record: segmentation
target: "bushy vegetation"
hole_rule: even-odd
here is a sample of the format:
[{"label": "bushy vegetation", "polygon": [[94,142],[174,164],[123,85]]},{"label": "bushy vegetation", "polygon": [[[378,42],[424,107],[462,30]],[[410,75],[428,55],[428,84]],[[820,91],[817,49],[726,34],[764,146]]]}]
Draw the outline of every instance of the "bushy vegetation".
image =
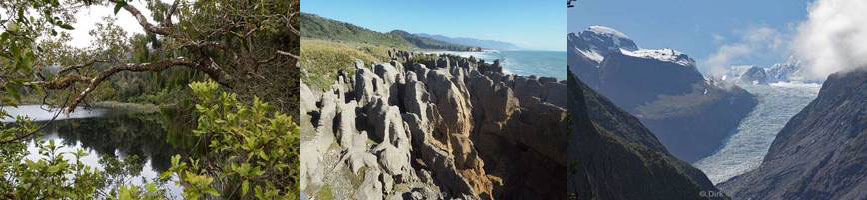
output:
[{"label": "bushy vegetation", "polygon": [[355,73],[355,60],[361,60],[366,64],[382,62],[388,61],[387,47],[367,44],[337,42],[321,40],[302,40],[301,53],[301,68],[307,72],[302,78],[304,82],[313,87],[322,89],[326,89],[333,83],[338,72],[343,71],[350,75]]},{"label": "bushy vegetation", "polygon": [[[72,112],[75,108],[107,100],[119,102],[110,104],[140,103],[157,105],[146,110],[158,110],[162,121],[169,134],[162,139],[171,141],[175,136],[187,138],[171,144],[196,147],[190,153],[174,157],[168,176],[140,185],[128,184],[125,179],[140,172],[142,161],[133,156],[119,159],[113,156],[103,156],[100,163],[104,170],[98,170],[81,162],[84,151],[65,153],[58,151],[60,145],[41,141],[40,130],[46,126],[21,118],[15,123],[0,123],[0,199],[168,199],[165,184],[180,184],[184,189],[184,196],[190,199],[210,197],[232,199],[298,199],[298,131],[291,115],[296,115],[299,71],[299,0],[236,1],[232,0],[166,2],[157,0],[141,0],[144,6],[137,8],[127,0],[9,0],[0,2],[0,106],[14,106],[24,103],[46,103]],[[115,15],[121,12],[134,15],[146,33],[131,36],[116,24],[113,16],[103,18],[91,32],[92,44],[83,48],[70,45],[74,38],[63,30],[74,30],[75,12],[85,12],[94,5],[114,8]],[[27,141],[38,143],[40,159],[28,159]],[[143,8],[151,12],[151,16],[142,15]],[[83,125],[74,129],[99,128]],[[193,136],[201,145],[188,141]],[[10,116],[0,110],[0,117]],[[115,127],[121,129],[137,127]]]},{"label": "bushy vegetation", "polygon": [[301,37],[307,39],[314,39],[338,41],[384,46],[393,48],[412,49],[416,49],[417,47],[399,35],[390,34],[386,34],[374,31],[348,23],[337,21],[306,13],[301,13]]},{"label": "bushy vegetation", "polygon": [[[158,180],[142,185],[129,185],[125,180],[141,171],[142,164],[135,155],[121,160],[104,155],[100,162],[105,169],[99,170],[83,163],[80,159],[87,154],[81,149],[73,153],[61,153],[53,140],[45,142],[36,140],[41,158],[37,160],[26,160],[26,147],[22,142],[0,145],[3,156],[0,161],[0,197],[14,199],[92,199],[96,198],[119,199],[169,199],[165,185],[175,178],[180,179],[173,184],[184,185],[183,197],[187,199],[197,199],[208,197],[251,199],[298,199],[299,128],[288,115],[275,111],[274,107],[257,99],[250,105],[240,102],[237,94],[223,92],[218,94],[218,85],[213,82],[191,84],[198,101],[196,108],[198,127],[193,131],[196,137],[209,139],[203,154],[186,157],[175,155],[171,160],[171,167]],[[6,124],[0,133],[4,140],[36,129],[36,125],[21,118],[18,124]],[[76,159],[68,160],[69,155]]]},{"label": "bushy vegetation", "polygon": [[214,82],[192,84],[193,91],[200,103],[196,105],[196,111],[199,115],[198,128],[193,131],[198,137],[209,138],[210,142],[204,155],[182,161],[179,154],[172,158],[172,168],[163,174],[164,179],[174,175],[181,178],[180,184],[186,185],[183,196],[188,199],[198,199],[204,196],[251,199],[297,199],[299,183],[298,159],[299,149],[299,128],[288,115],[273,111],[273,107],[255,98],[252,105],[245,105],[238,101],[237,95],[224,92],[216,96],[218,85]]},{"label": "bushy vegetation", "polygon": [[381,33],[348,23],[325,18],[313,14],[301,13],[302,35],[303,38],[337,41],[384,46],[393,48],[406,49],[429,49],[459,51],[477,51],[481,48],[455,44],[417,35],[400,30],[396,30],[385,33]]}]

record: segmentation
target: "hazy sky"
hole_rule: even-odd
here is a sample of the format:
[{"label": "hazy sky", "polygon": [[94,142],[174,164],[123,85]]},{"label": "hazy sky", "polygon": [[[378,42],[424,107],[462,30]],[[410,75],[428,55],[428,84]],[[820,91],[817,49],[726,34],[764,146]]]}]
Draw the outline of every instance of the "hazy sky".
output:
[{"label": "hazy sky", "polygon": [[795,35],[798,24],[806,20],[809,0],[656,0],[652,1],[636,0],[579,0],[576,7],[568,10],[568,32],[578,32],[585,29],[590,25],[600,25],[612,27],[628,35],[642,48],[673,48],[686,53],[697,61],[706,65],[769,64],[783,61],[788,53],[788,40]]},{"label": "hazy sky", "polygon": [[438,1],[416,0],[404,0],[398,1],[388,0],[340,1],[328,0],[302,0],[301,11],[337,20],[347,22],[373,30],[383,32],[399,29],[414,33],[438,34],[453,37],[468,37],[480,39],[489,39],[509,42],[525,48],[557,50],[565,50],[566,16],[564,2],[551,0],[539,1],[515,0],[492,0],[478,1],[442,0]]},{"label": "hazy sky", "polygon": [[[77,47],[87,47],[91,45],[93,39],[89,34],[90,31],[95,29],[96,24],[103,21],[103,17],[109,16],[117,19],[116,24],[124,29],[131,36],[136,33],[144,34],[144,30],[130,13],[124,10],[120,10],[116,15],[113,11],[113,7],[97,5],[95,5],[82,9],[76,14],[77,22],[72,24],[75,28],[74,30],[68,31],[72,37],[71,45]],[[152,20],[151,12],[147,8],[144,1],[138,0],[134,0],[129,3],[141,11],[144,16],[146,16],[151,23],[157,23]],[[168,3],[172,3],[174,0],[160,0],[163,2]]]}]

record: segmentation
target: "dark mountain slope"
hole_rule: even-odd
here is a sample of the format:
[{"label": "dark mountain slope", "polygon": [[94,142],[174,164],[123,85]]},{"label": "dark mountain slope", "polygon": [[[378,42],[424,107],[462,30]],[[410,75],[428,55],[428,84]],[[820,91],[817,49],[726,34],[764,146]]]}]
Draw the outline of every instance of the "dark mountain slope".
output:
[{"label": "dark mountain slope", "polygon": [[867,194],[867,71],[831,74],[823,85],[817,98],[790,120],[777,136],[759,168],[721,183],[720,187],[738,199],[863,199]]},{"label": "dark mountain slope", "polygon": [[706,199],[711,196],[718,200],[727,198],[716,189],[701,171],[670,155],[648,129],[643,127],[638,120],[615,106],[605,98],[599,95],[570,74],[568,85],[570,116],[572,121],[571,127],[570,143],[568,147],[569,168],[568,191],[571,197],[578,199]]}]

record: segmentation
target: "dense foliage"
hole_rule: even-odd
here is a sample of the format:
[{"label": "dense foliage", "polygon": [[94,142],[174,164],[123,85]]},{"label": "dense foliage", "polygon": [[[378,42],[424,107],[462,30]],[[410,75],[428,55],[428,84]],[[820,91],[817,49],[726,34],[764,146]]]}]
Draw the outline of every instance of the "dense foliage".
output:
[{"label": "dense foliage", "polygon": [[221,196],[225,198],[250,198],[255,197],[259,199],[297,199],[299,183],[298,161],[299,145],[299,128],[288,115],[273,111],[272,107],[256,98],[251,106],[247,106],[239,102],[236,94],[224,93],[215,96],[218,86],[213,82],[192,84],[195,95],[202,102],[196,105],[196,111],[200,115],[198,127],[194,132],[197,136],[209,139],[208,149],[204,155],[184,161],[178,156],[172,157],[172,167],[163,177],[177,176],[181,179],[180,183],[187,186],[184,190],[184,196],[188,199],[197,199],[202,196]]},{"label": "dense foliage", "polygon": [[[16,106],[20,104],[46,104],[72,112],[76,108],[108,100],[129,103],[157,104],[170,137],[191,137],[201,141],[192,153],[175,156],[166,177],[135,185],[125,180],[141,171],[142,162],[136,155],[120,159],[104,155],[99,163],[104,169],[99,170],[81,162],[80,158],[87,154],[82,150],[71,153],[60,152],[56,143],[42,141],[37,133],[48,125],[19,117],[18,122],[0,124],[0,188],[0,199],[163,199],[168,197],[166,184],[178,184],[184,187],[184,196],[190,199],[203,197],[254,199],[297,199],[298,152],[297,129],[291,115],[296,115],[299,71],[299,0],[238,1],[234,0],[193,1],[178,0],[168,4],[160,0],[141,0],[136,6],[129,0],[6,0],[0,2],[0,106]],[[92,45],[83,48],[70,45],[74,38],[66,31],[75,29],[76,14],[98,6],[113,8],[115,14],[125,12],[134,16],[145,34],[130,34],[118,25],[114,17],[102,18],[90,33],[93,38]],[[29,158],[25,141],[33,141],[40,148],[38,158]],[[177,146],[190,146],[192,142],[174,140]],[[195,91],[189,85],[203,80],[209,83],[194,84]],[[144,15],[141,9],[148,9],[152,15]],[[10,116],[0,110],[0,117]]]}]

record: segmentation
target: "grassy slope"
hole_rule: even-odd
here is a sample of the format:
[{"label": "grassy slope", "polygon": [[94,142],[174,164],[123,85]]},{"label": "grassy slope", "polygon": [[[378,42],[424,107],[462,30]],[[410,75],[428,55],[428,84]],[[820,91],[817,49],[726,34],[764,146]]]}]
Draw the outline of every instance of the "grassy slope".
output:
[{"label": "grassy slope", "polygon": [[444,50],[463,51],[478,50],[478,48],[474,47],[450,43],[409,33],[401,30],[396,30],[386,33],[382,33],[374,31],[348,23],[330,19],[303,12],[301,16],[302,38],[339,41],[384,46],[403,49],[429,49]]},{"label": "grassy slope", "polygon": [[385,46],[366,44],[352,43],[348,43],[320,40],[312,40],[304,39],[301,43],[301,67],[305,72],[301,80],[313,88],[324,89],[332,84],[338,72],[342,70],[349,74],[354,74],[355,69],[354,64],[357,58],[364,61],[366,65],[373,63],[383,62],[387,61],[388,57],[386,51],[390,48]]},{"label": "grassy slope", "polygon": [[474,47],[453,44],[419,36],[402,31],[394,31],[387,33],[381,33],[347,23],[329,19],[306,13],[302,13],[301,18],[301,66],[306,72],[301,79],[314,89],[327,89],[335,79],[337,73],[342,70],[350,75],[354,74],[355,59],[363,60],[367,66],[373,63],[388,62],[387,49],[394,49],[410,50],[427,49],[452,50],[458,51],[475,50]]}]

